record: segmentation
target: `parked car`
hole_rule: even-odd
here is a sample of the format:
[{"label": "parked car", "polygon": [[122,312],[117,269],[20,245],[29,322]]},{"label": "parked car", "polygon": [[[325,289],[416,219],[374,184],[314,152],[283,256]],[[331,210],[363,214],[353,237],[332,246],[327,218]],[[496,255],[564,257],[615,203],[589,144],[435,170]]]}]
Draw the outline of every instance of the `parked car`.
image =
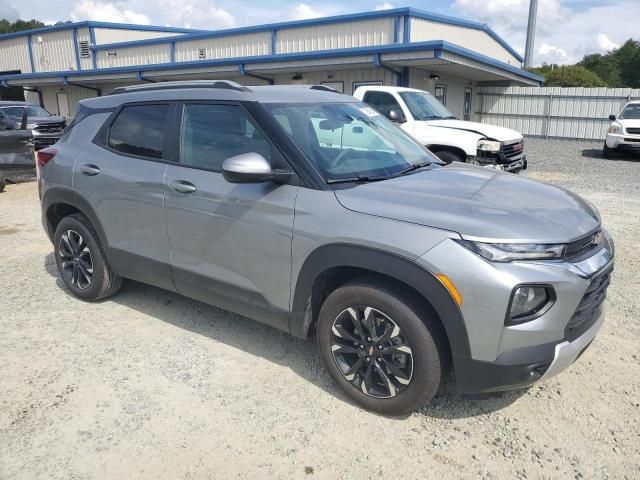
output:
[{"label": "parked car", "polygon": [[640,152],[640,101],[633,101],[626,104],[618,116],[610,115],[611,124],[608,129],[603,148],[603,157],[610,158],[614,153],[621,152]]},{"label": "parked car", "polygon": [[[8,162],[8,157],[13,153],[14,162],[28,159],[33,165],[33,151],[52,145],[60,138],[66,126],[66,119],[62,117],[53,115],[40,106],[25,102],[9,101],[0,101],[0,132],[2,132],[2,153],[4,157],[0,158],[0,162]],[[26,112],[26,124],[22,127],[23,116]],[[27,136],[31,138],[29,142],[23,141]]]},{"label": "parked car", "polygon": [[453,161],[464,162],[475,165],[488,166],[510,172],[516,173],[527,168],[527,162],[522,135],[512,129],[485,124],[459,120],[440,102],[430,93],[412,88],[381,86],[363,86],[356,89],[354,96],[371,106],[396,123],[445,162],[449,163]]},{"label": "parked car", "polygon": [[[37,153],[43,225],[53,244],[58,271],[67,288],[80,299],[96,301],[117,293],[124,277],[154,285],[245,315],[302,338],[314,335],[329,374],[350,398],[365,408],[389,415],[407,414],[431,399],[452,365],[459,392],[476,393],[521,388],[550,377],[568,367],[588,347],[604,321],[603,302],[613,266],[614,246],[594,207],[567,190],[498,171],[458,163],[443,167],[434,155],[375,110],[351,97],[315,87],[275,86],[243,87],[231,81],[161,83],[120,88],[112,95],[82,101],[75,122],[58,143]],[[361,137],[358,148],[318,139],[337,131],[342,136]]]}]

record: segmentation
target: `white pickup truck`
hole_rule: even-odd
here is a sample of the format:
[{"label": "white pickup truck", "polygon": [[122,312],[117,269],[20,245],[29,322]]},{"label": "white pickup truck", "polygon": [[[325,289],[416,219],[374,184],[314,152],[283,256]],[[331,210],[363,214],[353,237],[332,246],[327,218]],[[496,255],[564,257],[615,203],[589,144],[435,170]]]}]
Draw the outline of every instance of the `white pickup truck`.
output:
[{"label": "white pickup truck", "polygon": [[363,86],[356,89],[354,96],[401,126],[401,128],[418,140],[445,162],[459,161],[484,166],[490,166],[515,173],[527,168],[527,161],[523,146],[523,138],[521,134],[513,130],[497,126],[459,120],[430,93],[412,88],[380,86]]}]

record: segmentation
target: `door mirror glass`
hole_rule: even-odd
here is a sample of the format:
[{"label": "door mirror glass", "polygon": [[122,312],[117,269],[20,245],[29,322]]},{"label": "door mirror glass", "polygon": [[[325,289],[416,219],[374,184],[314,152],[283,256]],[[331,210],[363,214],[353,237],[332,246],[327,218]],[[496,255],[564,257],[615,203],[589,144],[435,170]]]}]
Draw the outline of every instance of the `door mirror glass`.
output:
[{"label": "door mirror glass", "polygon": [[22,130],[27,130],[28,112],[26,108],[23,108],[22,111],[22,115],[21,119],[20,128]]},{"label": "door mirror glass", "polygon": [[398,123],[406,123],[407,120],[401,110],[395,109],[391,110],[390,109],[388,116],[391,121]]},{"label": "door mirror glass", "polygon": [[260,154],[256,152],[250,152],[230,157],[224,161],[222,167],[222,173],[225,179],[231,183],[257,183],[270,181],[276,183],[286,183],[291,176],[290,172],[282,170],[272,170],[271,166],[267,160]]},{"label": "door mirror glass", "polygon": [[616,116],[614,115],[610,115],[609,118],[609,120],[614,121],[616,120]]}]

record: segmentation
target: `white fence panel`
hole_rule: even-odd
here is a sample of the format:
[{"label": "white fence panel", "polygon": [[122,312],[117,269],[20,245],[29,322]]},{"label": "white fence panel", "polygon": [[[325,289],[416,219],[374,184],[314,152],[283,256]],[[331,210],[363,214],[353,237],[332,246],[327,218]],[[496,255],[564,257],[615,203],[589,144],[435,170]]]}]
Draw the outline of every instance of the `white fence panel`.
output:
[{"label": "white fence panel", "polygon": [[624,105],[630,100],[640,99],[640,89],[618,88],[581,88],[539,87],[480,87],[475,97],[475,119],[480,122],[498,125],[517,130],[525,135],[556,138],[602,140],[605,136],[611,114],[618,114]]}]

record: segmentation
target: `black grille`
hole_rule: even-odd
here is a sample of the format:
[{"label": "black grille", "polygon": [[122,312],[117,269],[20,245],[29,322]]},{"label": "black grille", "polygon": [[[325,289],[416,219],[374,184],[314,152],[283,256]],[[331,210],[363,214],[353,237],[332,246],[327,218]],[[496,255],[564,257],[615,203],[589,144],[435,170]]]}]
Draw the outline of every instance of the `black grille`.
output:
[{"label": "black grille", "polygon": [[35,151],[37,151],[52,145],[56,143],[59,139],[59,137],[36,137],[38,138],[34,138],[33,146]]},{"label": "black grille", "polygon": [[41,133],[58,133],[63,131],[65,127],[65,122],[57,122],[59,123],[44,124],[36,125],[35,130]]},{"label": "black grille", "polygon": [[[625,137],[624,140],[626,142],[640,142],[640,138],[633,138]],[[631,133],[630,131],[629,133]]]},{"label": "black grille", "polygon": [[565,259],[571,262],[576,262],[593,255],[602,248],[604,247],[604,237],[601,230],[599,230],[587,236],[568,244],[566,248]]},{"label": "black grille", "polygon": [[523,152],[523,141],[520,141],[509,144],[502,144],[502,152],[504,156],[508,158],[512,158],[521,155]]},{"label": "black grille", "polygon": [[611,274],[613,270],[613,265],[606,270],[602,272],[592,279],[589,286],[572,317],[565,328],[565,338],[569,341],[573,341],[589,329],[595,322],[598,317],[601,305],[605,301],[607,287],[609,286],[611,279]]},{"label": "black grille", "polygon": [[640,134],[640,128],[626,128],[626,132],[629,134]]}]

